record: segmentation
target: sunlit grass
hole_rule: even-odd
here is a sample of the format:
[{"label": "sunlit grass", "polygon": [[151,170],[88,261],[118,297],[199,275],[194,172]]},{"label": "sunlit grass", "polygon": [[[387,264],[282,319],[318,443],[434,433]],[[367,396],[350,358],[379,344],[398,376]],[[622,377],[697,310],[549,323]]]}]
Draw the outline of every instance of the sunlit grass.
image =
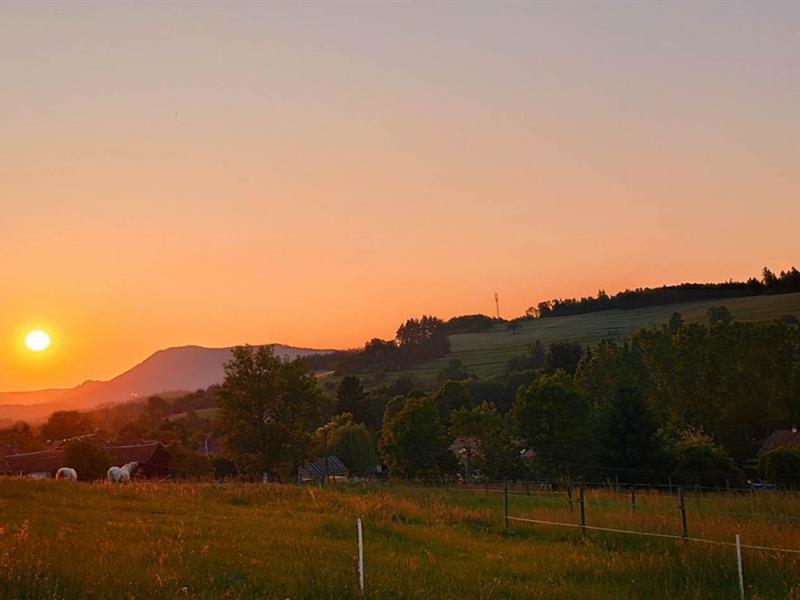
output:
[{"label": "sunlit grass", "polygon": [[[50,481],[4,480],[0,482],[0,598],[357,598],[355,519],[362,517],[365,527],[367,597],[382,598],[733,598],[738,596],[734,549],[597,532],[581,537],[580,530],[513,522],[509,535],[504,532],[502,494],[492,491],[355,485],[326,489],[271,485],[205,484],[135,484],[124,488]],[[754,507],[773,516],[800,514],[800,499],[796,494],[688,496],[689,535],[729,541],[739,532],[745,543],[800,547],[798,521],[720,514],[724,512],[751,513]],[[627,491],[591,490],[587,493],[587,522],[594,525],[681,534],[677,499],[661,493],[637,493],[638,510],[629,509]],[[745,573],[749,598],[800,598],[798,558],[769,552],[745,550]],[[511,515],[577,523],[577,502],[570,511],[565,492],[551,493],[514,489],[510,498]]]}]

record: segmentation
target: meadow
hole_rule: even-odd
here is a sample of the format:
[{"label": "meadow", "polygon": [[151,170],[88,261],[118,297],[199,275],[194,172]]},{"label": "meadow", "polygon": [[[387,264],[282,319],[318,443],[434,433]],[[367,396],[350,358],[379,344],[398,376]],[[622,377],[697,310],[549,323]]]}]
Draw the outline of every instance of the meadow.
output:
[{"label": "meadow", "polygon": [[580,315],[553,317],[523,321],[519,330],[512,333],[505,324],[497,325],[485,332],[450,335],[451,351],[445,357],[423,364],[404,372],[426,383],[434,383],[437,374],[452,359],[459,359],[468,371],[480,377],[488,377],[503,373],[510,357],[525,353],[530,344],[538,340],[545,344],[562,341],[579,343],[585,346],[592,345],[605,338],[624,340],[642,328],[667,323],[673,312],[679,312],[687,322],[705,321],[707,309],[713,306],[726,306],[738,321],[763,321],[789,315],[800,316],[800,293],[756,296],[657,306],[630,310],[608,310]]},{"label": "meadow", "polygon": [[[442,598],[510,599],[515,598],[739,598],[735,554],[733,547],[602,532],[580,533],[579,529],[512,521],[509,533],[504,528],[503,495],[496,490],[351,484],[320,487],[266,484],[138,483],[128,486],[8,479],[0,480],[0,598],[7,599],[148,598],[358,598],[356,518],[364,521],[366,597],[379,599]],[[728,542],[739,532],[746,543],[800,547],[800,495],[766,492],[758,494],[695,493],[687,496],[690,535]],[[639,492],[636,512],[630,508],[627,490],[591,489],[585,498],[588,524],[680,534],[676,500],[666,492]],[[800,598],[800,557],[776,552],[745,549],[744,564],[747,598]],[[577,507],[570,509],[566,493],[516,487],[509,496],[509,513],[521,517],[577,523]]]}]

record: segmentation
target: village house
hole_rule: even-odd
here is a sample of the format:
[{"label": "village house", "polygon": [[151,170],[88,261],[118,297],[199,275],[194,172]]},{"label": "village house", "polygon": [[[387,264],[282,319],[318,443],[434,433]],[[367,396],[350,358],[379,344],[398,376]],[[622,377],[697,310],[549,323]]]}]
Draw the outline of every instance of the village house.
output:
[{"label": "village house", "polygon": [[800,448],[800,433],[796,426],[789,430],[775,430],[763,443],[757,454],[759,457],[773,450],[781,448],[787,448],[796,449]]}]

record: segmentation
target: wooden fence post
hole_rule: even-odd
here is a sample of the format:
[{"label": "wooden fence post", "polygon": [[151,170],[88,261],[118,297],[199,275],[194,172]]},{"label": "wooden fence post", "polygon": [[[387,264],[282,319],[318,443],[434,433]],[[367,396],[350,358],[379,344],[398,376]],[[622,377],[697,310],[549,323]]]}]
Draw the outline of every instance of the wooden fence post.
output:
[{"label": "wooden fence post", "polygon": [[509,527],[509,503],[508,488],[508,484],[506,479],[504,479],[504,514],[505,532],[508,533]]},{"label": "wooden fence post", "polygon": [[359,584],[361,594],[363,597],[365,592],[364,583],[364,555],[363,540],[362,521],[359,517],[357,521],[358,539],[358,562]]},{"label": "wooden fence post", "polygon": [[688,540],[688,532],[685,501],[683,486],[678,488],[679,503],[679,507],[681,515],[682,529],[682,536],[684,540]]},{"label": "wooden fence post", "polygon": [[635,511],[636,509],[635,486],[631,486],[630,488],[631,506],[632,511]]},{"label": "wooden fence post", "polygon": [[744,600],[745,596],[744,584],[743,577],[742,558],[741,545],[740,535],[737,533],[735,539],[736,543],[737,563],[738,572],[738,576],[740,595],[740,600]]},{"label": "wooden fence post", "polygon": [[585,507],[584,487],[584,483],[581,481],[579,484],[579,496],[580,518],[580,525],[582,533],[585,535],[586,530]]},{"label": "wooden fence post", "polygon": [[573,509],[573,487],[571,483],[568,483],[567,488],[567,493],[569,509],[572,513]]}]

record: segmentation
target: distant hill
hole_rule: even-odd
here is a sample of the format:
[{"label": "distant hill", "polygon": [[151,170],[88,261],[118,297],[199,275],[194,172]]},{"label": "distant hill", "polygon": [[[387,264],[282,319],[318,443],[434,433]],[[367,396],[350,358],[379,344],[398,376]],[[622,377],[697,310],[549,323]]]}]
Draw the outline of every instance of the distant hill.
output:
[{"label": "distant hill", "polygon": [[437,373],[453,359],[459,359],[470,373],[483,377],[501,374],[512,356],[526,352],[528,345],[538,340],[545,344],[558,341],[576,342],[588,347],[605,338],[620,340],[628,338],[641,328],[667,323],[673,312],[680,312],[687,321],[704,321],[709,306],[726,306],[738,321],[764,321],[789,315],[800,318],[800,292],[787,294],[755,296],[701,301],[626,310],[613,309],[577,315],[522,320],[520,329],[515,332],[510,331],[505,323],[495,325],[481,333],[461,333],[450,336],[450,352],[445,356],[400,372],[391,373],[393,378],[407,373],[426,385],[434,385]]},{"label": "distant hill", "polygon": [[[224,375],[224,364],[231,358],[231,348],[208,348],[197,346],[183,346],[158,351],[131,369],[107,381],[87,381],[73,388],[63,389],[52,389],[28,392],[0,392],[0,420],[20,420],[34,421],[44,419],[56,410],[92,408],[101,404],[116,403],[140,396],[146,396],[163,392],[192,391],[222,382]],[[283,358],[293,359],[302,356],[327,352],[323,350],[317,350],[278,345],[273,345],[275,354]]]}]

